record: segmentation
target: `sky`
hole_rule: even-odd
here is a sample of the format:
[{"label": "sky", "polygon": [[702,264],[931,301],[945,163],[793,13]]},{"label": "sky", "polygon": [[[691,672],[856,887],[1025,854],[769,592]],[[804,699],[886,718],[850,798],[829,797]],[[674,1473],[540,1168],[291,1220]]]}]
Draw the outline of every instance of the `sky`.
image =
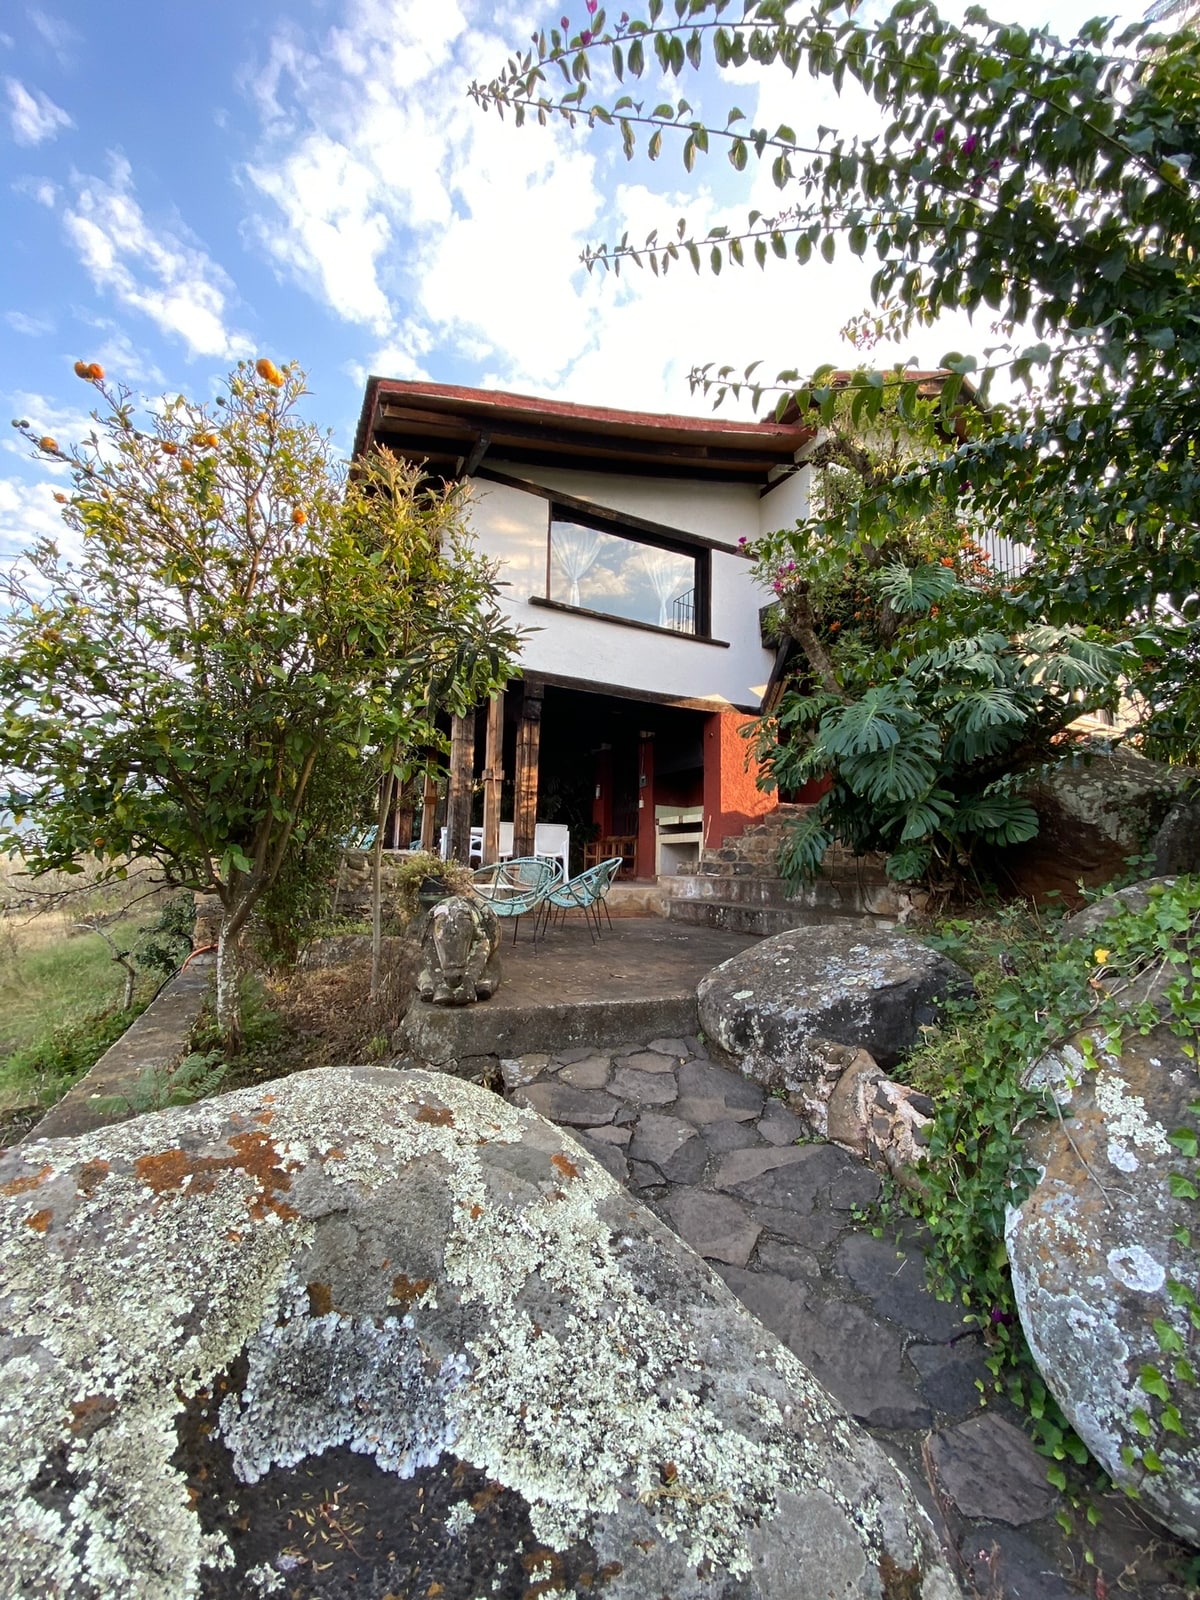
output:
[{"label": "sky", "polygon": [[[291,0],[116,1],[0,0],[0,559],[59,529],[53,469],[33,461],[6,419],[22,417],[64,442],[86,433],[91,393],[71,372],[76,359],[101,362],[109,376],[142,394],[209,395],[239,357],[298,360],[309,376],[308,414],[348,453],[368,374],[485,387],[635,409],[705,413],[712,403],[687,387],[693,364],[762,360],[766,372],[859,360],[838,331],[866,303],[867,268],[852,260],[696,277],[683,267],[663,283],[646,272],[589,273],[578,259],[586,244],[671,227],[684,214],[697,232],[780,204],[764,172],[737,173],[718,155],[686,174],[668,138],[660,162],[626,162],[612,133],[556,125],[519,129],[468,99],[468,84],[492,77],[536,29],[569,15],[572,32],[585,25],[583,0]],[[731,83],[712,70],[683,86],[700,113],[723,116],[734,100],[753,123],[861,125],[865,111],[780,72],[752,70]],[[1068,35],[1099,6],[1074,0],[1006,0],[996,14]],[[893,355],[929,367],[949,348],[980,351],[993,340],[984,326],[931,329]]]}]

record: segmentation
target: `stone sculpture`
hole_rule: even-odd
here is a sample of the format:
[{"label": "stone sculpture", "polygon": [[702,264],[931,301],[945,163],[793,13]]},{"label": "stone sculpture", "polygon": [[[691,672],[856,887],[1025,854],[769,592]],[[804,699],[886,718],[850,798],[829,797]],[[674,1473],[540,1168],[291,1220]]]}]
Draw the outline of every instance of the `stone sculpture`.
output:
[{"label": "stone sculpture", "polygon": [[421,999],[438,1005],[460,1006],[491,997],[501,983],[499,920],[489,905],[474,897],[450,896],[436,903],[430,910],[422,938],[422,957],[416,988]]}]

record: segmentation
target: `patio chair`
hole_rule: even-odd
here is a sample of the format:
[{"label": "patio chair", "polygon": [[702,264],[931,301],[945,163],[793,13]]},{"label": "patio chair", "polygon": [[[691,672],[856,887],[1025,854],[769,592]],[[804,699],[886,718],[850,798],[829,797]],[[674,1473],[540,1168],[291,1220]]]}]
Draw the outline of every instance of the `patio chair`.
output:
[{"label": "patio chair", "polygon": [[[472,874],[473,891],[487,902],[498,917],[513,919],[513,940],[515,944],[520,916],[531,911],[539,914],[547,895],[561,880],[561,870],[557,863],[540,857],[521,857],[482,867]],[[534,941],[536,946],[538,930],[535,916]]]},{"label": "patio chair", "polygon": [[622,857],[611,857],[565,882],[551,887],[543,898],[541,915],[544,933],[552,915],[564,917],[571,910],[581,910],[584,914],[593,945],[602,931],[600,916],[602,910],[611,932],[612,924],[605,898],[622,864]]}]

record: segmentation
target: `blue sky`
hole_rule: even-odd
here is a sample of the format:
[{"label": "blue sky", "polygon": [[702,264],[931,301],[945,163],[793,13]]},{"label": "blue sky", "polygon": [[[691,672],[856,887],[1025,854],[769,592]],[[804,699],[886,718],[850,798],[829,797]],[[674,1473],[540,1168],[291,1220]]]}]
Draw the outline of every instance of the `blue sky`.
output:
[{"label": "blue sky", "polygon": [[[673,151],[656,165],[624,162],[615,139],[558,128],[517,130],[467,100],[471,78],[491,76],[534,28],[566,13],[582,26],[583,0],[524,6],[507,0],[208,0],[4,2],[0,9],[0,172],[4,241],[0,260],[0,422],[22,415],[62,440],[85,429],[88,393],[70,371],[81,356],[143,393],[205,393],[241,354],[299,360],[310,373],[310,412],[348,449],[367,373],[474,384],[645,409],[704,411],[708,402],[689,394],[685,376],[695,361],[763,359],[768,370],[850,356],[837,331],[865,301],[865,279],[852,263],[712,280],[681,272],[666,289],[646,275],[588,275],[578,262],[584,243],[688,217],[700,230],[776,199],[752,170],[740,178],[720,159],[703,164],[689,180]],[[787,77],[750,75],[733,90],[709,77],[686,88],[699,110],[736,101],[755,121],[846,122],[846,108]],[[0,434],[0,556],[57,527],[47,468],[26,460],[20,440]],[[1068,33],[1097,7],[1016,0],[996,11]],[[948,347],[983,347],[985,331],[949,327],[900,353],[931,365]]]}]

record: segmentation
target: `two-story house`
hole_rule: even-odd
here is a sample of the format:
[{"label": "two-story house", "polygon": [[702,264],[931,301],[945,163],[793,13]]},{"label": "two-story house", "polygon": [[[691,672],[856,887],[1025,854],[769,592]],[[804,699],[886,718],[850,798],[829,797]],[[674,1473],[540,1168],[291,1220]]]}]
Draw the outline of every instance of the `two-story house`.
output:
[{"label": "two-story house", "polygon": [[740,730],[760,706],[775,654],[762,643],[759,616],[766,597],[753,581],[744,543],[793,521],[807,506],[803,450],[814,435],[810,426],[621,411],[489,391],[372,377],[367,384],[355,454],[379,445],[424,464],[432,477],[469,482],[469,522],[483,553],[499,562],[502,602],[515,623],[528,630],[519,678],[477,726],[456,727],[450,798],[451,850],[465,857],[463,787],[482,782],[491,842],[499,803],[513,826],[515,854],[532,851],[535,821],[573,821],[577,833],[592,832],[591,858],[622,854],[628,875],[645,879],[675,869],[773,807],[774,799],[758,790]]}]

